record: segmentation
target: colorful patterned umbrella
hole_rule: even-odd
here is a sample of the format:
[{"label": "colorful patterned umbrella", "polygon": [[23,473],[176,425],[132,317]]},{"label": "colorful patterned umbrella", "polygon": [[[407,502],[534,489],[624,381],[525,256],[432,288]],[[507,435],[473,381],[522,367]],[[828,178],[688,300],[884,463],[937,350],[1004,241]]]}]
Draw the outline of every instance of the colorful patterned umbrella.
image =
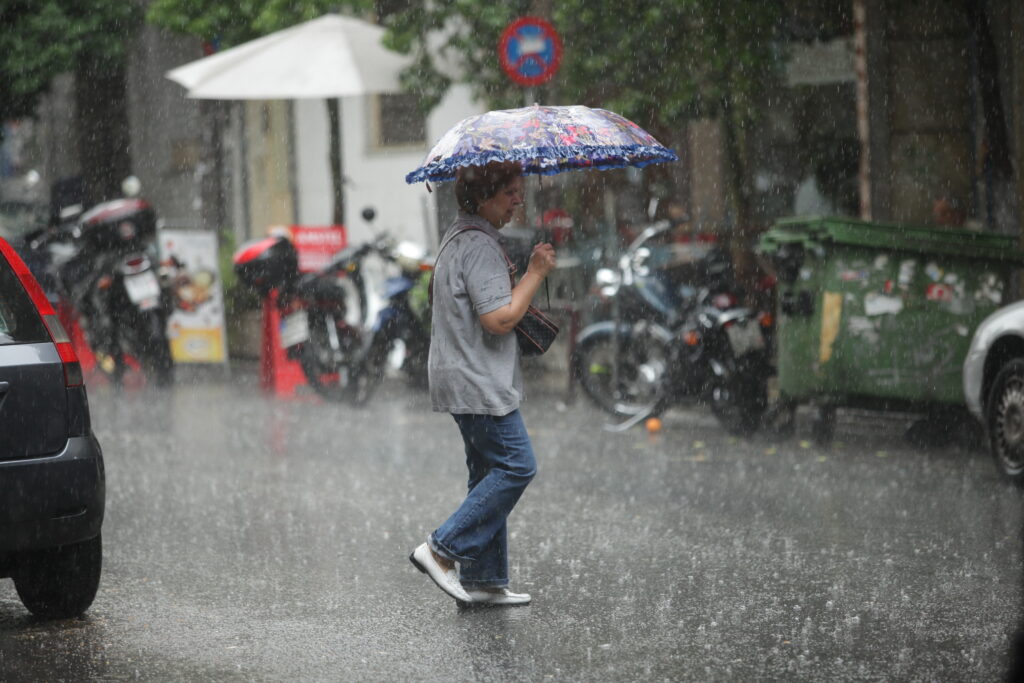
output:
[{"label": "colorful patterned umbrella", "polygon": [[631,121],[610,111],[579,106],[534,106],[517,109],[494,111],[466,118],[447,132],[428,153],[420,167],[406,176],[407,183],[453,180],[459,167],[482,165],[494,161],[519,161],[524,173],[549,175],[575,169],[608,169],[679,160],[677,154],[659,143],[655,138]]}]

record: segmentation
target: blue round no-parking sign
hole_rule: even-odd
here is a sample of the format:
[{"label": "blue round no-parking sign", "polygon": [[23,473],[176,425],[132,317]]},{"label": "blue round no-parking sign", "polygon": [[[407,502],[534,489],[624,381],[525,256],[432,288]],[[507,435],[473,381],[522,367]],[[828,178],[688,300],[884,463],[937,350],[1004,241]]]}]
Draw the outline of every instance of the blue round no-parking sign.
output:
[{"label": "blue round no-parking sign", "polygon": [[511,24],[503,31],[499,45],[499,60],[502,67],[512,80],[521,85],[528,86],[538,85],[550,79],[558,69],[562,53],[562,45],[560,37],[552,25],[544,19],[533,17],[522,17]]}]

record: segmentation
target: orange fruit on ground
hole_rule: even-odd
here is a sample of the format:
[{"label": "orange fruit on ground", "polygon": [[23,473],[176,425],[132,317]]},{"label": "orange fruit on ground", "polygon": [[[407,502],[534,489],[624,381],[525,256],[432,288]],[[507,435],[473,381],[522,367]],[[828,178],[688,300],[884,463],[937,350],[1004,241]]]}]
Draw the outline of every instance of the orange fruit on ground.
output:
[{"label": "orange fruit on ground", "polygon": [[661,431],[662,426],[662,422],[659,418],[655,417],[651,417],[646,420],[645,425],[648,431],[653,433]]}]

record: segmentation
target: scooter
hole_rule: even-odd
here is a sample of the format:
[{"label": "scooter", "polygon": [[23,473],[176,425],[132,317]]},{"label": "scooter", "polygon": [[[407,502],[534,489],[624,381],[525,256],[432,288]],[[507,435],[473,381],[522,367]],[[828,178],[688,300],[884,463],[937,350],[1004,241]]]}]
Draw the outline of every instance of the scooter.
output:
[{"label": "scooter", "polygon": [[[315,273],[299,274],[296,249],[286,237],[274,237],[247,243],[234,254],[234,268],[241,280],[265,296],[274,290],[282,317],[281,342],[290,357],[298,361],[310,386],[326,399],[362,405],[369,400],[384,374],[389,358],[416,382],[425,384],[427,356],[429,349],[428,313],[417,303],[415,292],[423,288],[424,275],[432,266],[423,249],[412,243],[395,241],[383,233],[372,241],[340,251],[327,265]],[[389,265],[397,266],[399,274],[388,277]],[[365,211],[364,218],[372,220],[372,210]]]},{"label": "scooter", "polygon": [[47,272],[43,279],[52,296],[63,297],[77,314],[99,368],[119,385],[128,367],[138,364],[148,379],[162,387],[173,383],[173,363],[167,331],[167,321],[171,308],[171,293],[162,286],[157,272],[156,213],[145,200],[134,196],[100,203],[83,213],[78,205],[62,211],[60,224],[32,239],[26,247],[35,254],[34,262]]},{"label": "scooter", "polygon": [[770,318],[740,305],[729,257],[711,236],[697,236],[680,243],[674,240],[669,223],[658,223],[643,230],[618,261],[617,269],[603,268],[595,274],[595,292],[604,304],[604,318],[582,329],[576,340],[572,364],[575,377],[595,405],[626,421],[612,429],[625,429],[678,403],[706,402],[724,427],[732,433],[747,434],[755,430],[767,405],[767,381],[772,373],[770,358]]}]

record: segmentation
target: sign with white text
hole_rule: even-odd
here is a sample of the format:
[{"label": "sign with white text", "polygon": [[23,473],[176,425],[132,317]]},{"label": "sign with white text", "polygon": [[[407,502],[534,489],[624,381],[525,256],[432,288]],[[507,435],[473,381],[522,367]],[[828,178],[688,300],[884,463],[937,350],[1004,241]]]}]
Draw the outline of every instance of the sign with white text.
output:
[{"label": "sign with white text", "polygon": [[328,264],[333,256],[342,250],[347,246],[347,236],[344,226],[296,226],[289,227],[292,241],[298,253],[298,264],[300,272],[307,273],[319,270]]}]

